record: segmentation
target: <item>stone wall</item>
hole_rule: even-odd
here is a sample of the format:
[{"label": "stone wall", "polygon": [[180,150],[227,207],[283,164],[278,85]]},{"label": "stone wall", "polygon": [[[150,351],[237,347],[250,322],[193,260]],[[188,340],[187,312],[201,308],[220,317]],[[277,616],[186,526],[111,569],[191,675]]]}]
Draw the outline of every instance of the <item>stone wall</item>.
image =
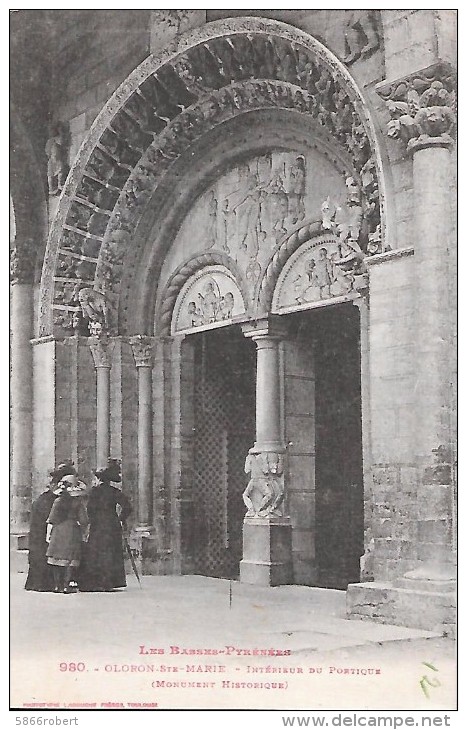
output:
[{"label": "stone wall", "polygon": [[289,513],[292,521],[292,550],[294,577],[295,583],[313,585],[318,576],[315,557],[315,524],[316,518],[315,495],[315,389],[312,344],[302,339],[286,339],[283,345],[285,442],[287,446],[287,488]]},{"label": "stone wall", "polygon": [[56,54],[53,66],[53,96],[51,103],[53,118],[67,124],[69,128],[69,159],[72,163],[80,145],[96,116],[115,90],[129,74],[149,53],[149,42],[150,30],[149,23],[150,11],[140,10],[71,10],[55,12],[62,16],[57,20]]},{"label": "stone wall", "polygon": [[370,267],[370,289],[371,295],[369,329],[372,455],[372,489],[366,506],[371,536],[374,541],[374,579],[386,580],[416,566],[416,523],[413,518],[416,500],[417,471],[415,462],[413,437],[416,426],[416,398],[414,388],[416,373],[414,346],[414,328],[413,257],[409,249],[404,255],[387,254],[375,258]]}]

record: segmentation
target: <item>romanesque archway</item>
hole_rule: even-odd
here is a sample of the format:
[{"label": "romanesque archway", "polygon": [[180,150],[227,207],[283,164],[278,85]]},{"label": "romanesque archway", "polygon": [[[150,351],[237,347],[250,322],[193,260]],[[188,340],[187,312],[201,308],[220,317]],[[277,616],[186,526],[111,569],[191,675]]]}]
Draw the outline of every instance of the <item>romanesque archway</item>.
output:
[{"label": "romanesque archway", "polygon": [[[40,334],[71,334],[76,323],[73,313],[79,310],[78,290],[86,287],[105,292],[112,312],[111,333],[150,332],[151,322],[140,315],[137,321],[129,322],[124,303],[131,293],[131,277],[140,254],[139,239],[145,239],[161,200],[170,194],[193,150],[199,150],[211,133],[248,114],[261,114],[262,110],[291,113],[305,119],[317,138],[327,139],[337,158],[348,160],[341,170],[358,178],[364,218],[359,244],[363,252],[378,252],[384,245],[384,225],[381,165],[373,126],[359,89],[346,69],[322,44],[303,32],[279,22],[249,18],[214,22],[175,41],[157,59],[151,56],[139,66],[116,92],[97,118],[70,171],[50,233],[42,278],[40,306]],[[168,216],[157,223],[165,234],[156,258],[162,257],[173,239],[175,221]],[[149,266],[153,290],[154,269]],[[147,301],[139,309],[147,312]],[[200,193],[194,186],[192,198]]]}]

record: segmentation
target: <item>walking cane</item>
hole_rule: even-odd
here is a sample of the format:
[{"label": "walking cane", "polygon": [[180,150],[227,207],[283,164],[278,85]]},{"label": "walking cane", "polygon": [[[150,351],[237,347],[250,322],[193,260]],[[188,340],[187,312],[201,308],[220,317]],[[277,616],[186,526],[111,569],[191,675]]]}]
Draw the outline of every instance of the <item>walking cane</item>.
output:
[{"label": "walking cane", "polygon": [[123,537],[123,541],[129,558],[131,563],[132,568],[136,578],[139,584],[140,589],[142,589],[142,586],[140,578],[132,552],[127,539],[126,537]]}]

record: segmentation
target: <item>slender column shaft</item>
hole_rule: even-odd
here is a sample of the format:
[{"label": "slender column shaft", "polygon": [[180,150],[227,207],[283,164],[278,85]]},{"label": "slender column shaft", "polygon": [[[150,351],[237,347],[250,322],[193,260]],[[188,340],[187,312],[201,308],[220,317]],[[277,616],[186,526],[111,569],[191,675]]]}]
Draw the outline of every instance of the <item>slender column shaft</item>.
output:
[{"label": "slender column shaft", "polygon": [[110,368],[104,367],[97,367],[97,431],[96,452],[98,465],[104,466],[110,455]]},{"label": "slender column shaft", "polygon": [[11,288],[11,391],[12,461],[12,509],[11,513],[12,529],[14,533],[20,533],[28,530],[27,522],[31,496],[32,423],[32,381],[32,349],[30,341],[33,335],[33,288],[31,284],[23,283],[15,283]]},{"label": "slender column shaft", "polygon": [[138,527],[145,530],[151,525],[152,517],[153,489],[153,438],[152,415],[152,375],[153,353],[153,339],[147,336],[137,335],[130,340],[138,373],[138,503],[137,507]]},{"label": "slender column shaft", "polygon": [[110,455],[110,436],[111,432],[110,421],[110,384],[111,356],[113,348],[113,342],[105,338],[90,337],[89,342],[96,369],[97,391],[97,415],[96,452],[97,466],[101,468],[105,466]]},{"label": "slender column shaft", "polygon": [[152,377],[152,371],[150,367],[138,367],[138,374],[138,522],[140,526],[150,526],[152,503]]}]

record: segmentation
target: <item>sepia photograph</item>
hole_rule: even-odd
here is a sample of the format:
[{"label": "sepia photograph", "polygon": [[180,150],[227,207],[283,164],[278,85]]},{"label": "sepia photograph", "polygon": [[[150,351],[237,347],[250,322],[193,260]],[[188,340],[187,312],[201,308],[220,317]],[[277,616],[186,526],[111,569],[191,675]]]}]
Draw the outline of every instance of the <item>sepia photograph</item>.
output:
[{"label": "sepia photograph", "polygon": [[413,712],[407,725],[447,726],[458,707],[457,626],[457,18],[457,9],[327,9],[284,10],[194,9],[9,9],[10,138],[10,709],[56,719],[81,710],[277,710],[284,724],[305,724],[308,712],[323,726],[358,725],[356,712]]}]

